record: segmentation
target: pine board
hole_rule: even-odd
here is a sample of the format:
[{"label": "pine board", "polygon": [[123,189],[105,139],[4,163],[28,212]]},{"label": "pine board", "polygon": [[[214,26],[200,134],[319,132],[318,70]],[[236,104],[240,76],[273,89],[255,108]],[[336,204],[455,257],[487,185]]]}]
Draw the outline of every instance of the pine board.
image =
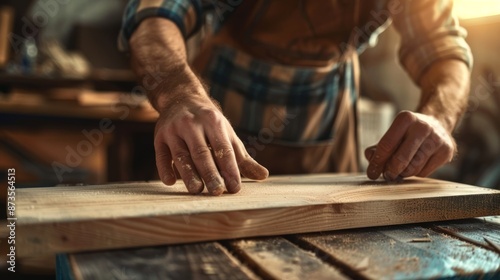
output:
[{"label": "pine board", "polygon": [[246,182],[240,193],[234,195],[226,194],[219,197],[212,197],[205,193],[197,196],[188,195],[181,181],[169,188],[159,182],[48,188],[18,189],[16,194],[17,234],[17,255],[28,256],[56,253],[183,243],[257,236],[275,235],[422,222],[449,220],[500,214],[500,191],[430,179],[414,178],[395,185],[379,181],[374,182],[359,174],[276,176],[262,182]]}]

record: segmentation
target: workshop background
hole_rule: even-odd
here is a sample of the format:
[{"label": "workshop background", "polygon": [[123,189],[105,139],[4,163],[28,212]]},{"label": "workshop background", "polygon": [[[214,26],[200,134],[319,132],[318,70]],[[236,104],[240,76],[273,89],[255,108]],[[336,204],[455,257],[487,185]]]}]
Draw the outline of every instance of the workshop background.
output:
[{"label": "workshop background", "polygon": [[[153,137],[154,124],[157,114],[151,107],[137,85],[126,55],[118,52],[116,42],[122,14],[126,1],[120,0],[27,1],[3,0],[0,4],[0,181],[6,182],[7,168],[16,168],[16,186],[50,186],[58,184],[91,184],[121,181],[157,180],[154,158]],[[459,146],[459,154],[453,162],[437,171],[433,177],[500,189],[500,39],[497,35],[500,28],[500,5],[498,1],[457,0],[455,7],[462,24],[469,32],[467,39],[473,50],[474,65],[469,106],[461,124],[455,133]],[[392,26],[379,37],[378,44],[361,54],[362,74],[362,100],[360,104],[360,149],[376,143],[390,124],[395,113],[403,109],[414,109],[420,94],[396,59],[399,38]],[[189,57],[193,57],[201,43],[218,22],[214,14],[206,15],[207,24],[188,44]],[[5,191],[0,191],[0,197],[5,197]]]},{"label": "workshop background", "polygon": [[[0,201],[6,201],[7,169],[16,168],[16,187],[92,184],[123,181],[158,180],[154,159],[153,132],[157,113],[152,109],[136,82],[136,78],[130,69],[127,56],[117,50],[117,36],[126,0],[0,0],[0,183]],[[474,57],[470,100],[467,111],[455,134],[459,147],[459,153],[454,161],[435,172],[433,177],[487,187],[500,189],[500,36],[500,0],[455,0],[455,11],[468,33],[467,40],[472,49]],[[418,102],[419,91],[400,66],[396,56],[399,40],[395,29],[391,27],[379,37],[377,46],[367,49],[361,56],[361,100],[359,106],[360,128],[360,150],[377,142],[388,127],[397,112],[404,109],[414,110]],[[204,28],[188,42],[188,52],[191,60],[204,40],[219,22],[214,13],[207,13]],[[23,264],[39,272],[53,273],[53,260],[27,259]],[[0,219],[6,220],[5,205],[0,204]]]}]

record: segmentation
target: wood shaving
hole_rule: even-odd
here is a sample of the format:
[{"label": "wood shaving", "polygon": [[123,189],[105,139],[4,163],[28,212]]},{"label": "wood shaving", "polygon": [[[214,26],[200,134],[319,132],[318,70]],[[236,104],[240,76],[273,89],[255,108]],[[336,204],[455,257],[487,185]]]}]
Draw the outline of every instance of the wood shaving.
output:
[{"label": "wood shaving", "polygon": [[432,239],[425,237],[427,238],[415,238],[410,240],[409,242],[418,242],[422,243],[427,242],[432,242]]}]

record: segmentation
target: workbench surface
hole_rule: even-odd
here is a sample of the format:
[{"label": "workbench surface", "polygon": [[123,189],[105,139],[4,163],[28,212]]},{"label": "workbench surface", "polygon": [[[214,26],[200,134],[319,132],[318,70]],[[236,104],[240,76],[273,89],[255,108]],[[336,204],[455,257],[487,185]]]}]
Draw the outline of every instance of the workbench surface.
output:
[{"label": "workbench surface", "polygon": [[225,241],[116,250],[58,255],[57,260],[58,279],[258,279],[427,279],[459,278],[468,279],[500,279],[500,224],[494,217],[397,226],[378,227],[270,237],[249,238]]}]

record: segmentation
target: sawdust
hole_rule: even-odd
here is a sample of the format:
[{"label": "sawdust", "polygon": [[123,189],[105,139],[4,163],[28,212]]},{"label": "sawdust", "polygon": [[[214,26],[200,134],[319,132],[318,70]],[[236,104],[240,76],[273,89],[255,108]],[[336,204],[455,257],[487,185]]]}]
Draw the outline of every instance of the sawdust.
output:
[{"label": "sawdust", "polygon": [[395,246],[394,245],[396,244],[396,242],[394,239],[390,239],[389,241],[391,248]]},{"label": "sawdust", "polygon": [[215,267],[210,264],[206,263],[205,263],[203,264],[202,265],[202,270],[204,274],[209,275],[213,275],[217,274],[217,271]]},{"label": "sawdust", "polygon": [[223,155],[227,152],[223,149],[221,149],[219,150],[214,152],[214,154],[217,158],[221,159],[225,156]]},{"label": "sawdust", "polygon": [[411,257],[409,258],[403,258],[399,259],[394,267],[395,270],[404,271],[416,271],[419,269],[419,265],[420,259],[417,257]]},{"label": "sawdust", "polygon": [[360,271],[365,270],[369,268],[370,258],[368,257],[366,257],[360,261],[355,267],[356,270]]}]

